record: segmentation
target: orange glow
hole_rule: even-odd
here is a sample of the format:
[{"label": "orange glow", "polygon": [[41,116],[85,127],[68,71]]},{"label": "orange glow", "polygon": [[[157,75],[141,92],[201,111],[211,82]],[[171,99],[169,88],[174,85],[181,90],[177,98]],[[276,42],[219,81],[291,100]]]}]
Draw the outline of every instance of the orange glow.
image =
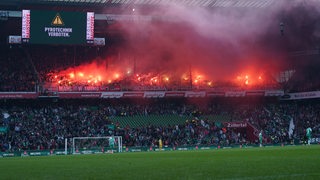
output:
[{"label": "orange glow", "polygon": [[[209,79],[210,75],[206,74],[198,69],[191,72],[187,69],[183,72],[157,71],[154,70],[143,72],[133,74],[132,67],[130,66],[118,66],[120,67],[110,66],[107,68],[103,65],[96,63],[89,64],[86,64],[71,68],[55,73],[49,73],[48,76],[52,83],[61,86],[69,85],[80,86],[84,85],[97,86],[109,84],[114,82],[121,84],[125,80],[129,84],[142,86],[145,85],[155,85],[159,86],[172,84],[173,85],[189,86],[191,82],[200,87],[208,87],[219,86],[220,82],[214,79]],[[256,85],[263,85],[263,83],[268,82],[263,72],[259,72],[255,69],[252,68],[237,72],[236,74],[230,74],[229,76],[234,78],[223,77],[221,78],[238,87],[253,87]]]},{"label": "orange glow", "polygon": [[115,74],[114,75],[115,79],[117,79],[121,76],[117,73]]},{"label": "orange glow", "polygon": [[151,83],[157,83],[158,81],[157,77],[154,77],[150,79]]},{"label": "orange glow", "polygon": [[189,80],[189,76],[187,74],[183,74],[181,77],[182,80],[187,81]]},{"label": "orange glow", "polygon": [[70,78],[74,78],[75,77],[74,73],[71,73],[69,74]]},{"label": "orange glow", "polygon": [[84,77],[84,74],[81,72],[78,73],[79,77]]},{"label": "orange glow", "polygon": [[264,81],[264,77],[263,79],[264,74],[262,72],[258,72],[255,70],[248,70],[238,75],[237,75],[234,82],[238,85],[241,86],[248,86],[253,87],[257,85],[263,85]]}]

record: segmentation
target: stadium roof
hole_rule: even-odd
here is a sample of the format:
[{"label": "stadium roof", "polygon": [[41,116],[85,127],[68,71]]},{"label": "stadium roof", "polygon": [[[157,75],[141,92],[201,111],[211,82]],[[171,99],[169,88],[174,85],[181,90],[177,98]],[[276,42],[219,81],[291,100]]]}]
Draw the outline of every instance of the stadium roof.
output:
[{"label": "stadium roof", "polygon": [[176,4],[180,4],[188,6],[199,7],[238,7],[259,8],[263,8],[269,6],[279,0],[1,0],[0,4],[9,4],[13,5],[13,4],[17,5],[26,4],[35,4],[58,5],[76,5],[81,6],[96,5],[109,7],[112,6],[128,5],[137,6],[141,6],[145,5],[152,6],[168,6]]}]

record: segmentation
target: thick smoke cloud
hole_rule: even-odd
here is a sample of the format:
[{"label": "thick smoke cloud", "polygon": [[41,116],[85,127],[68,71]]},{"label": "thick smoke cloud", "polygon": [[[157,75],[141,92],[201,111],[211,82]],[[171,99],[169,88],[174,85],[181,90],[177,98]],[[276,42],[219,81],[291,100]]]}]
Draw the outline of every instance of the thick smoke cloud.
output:
[{"label": "thick smoke cloud", "polygon": [[[120,29],[124,32],[125,42],[119,46],[119,51],[122,57],[129,57],[125,60],[134,59],[134,67],[137,72],[144,73],[153,72],[181,76],[181,74],[188,74],[191,70],[193,74],[198,73],[204,75],[206,79],[217,80],[229,80],[234,78],[242,73],[261,74],[271,74],[281,70],[292,68],[290,60],[289,52],[294,51],[315,48],[320,35],[319,8],[319,3],[316,1],[288,1],[287,0],[277,2],[269,7],[265,8],[216,8],[186,7],[175,4],[169,7],[158,8],[155,11],[147,14],[156,17],[161,17],[163,20],[131,22],[120,22]],[[134,15],[140,15],[139,8],[135,8]],[[282,34],[280,25],[281,21],[284,25]],[[121,64],[121,59],[116,61]]]},{"label": "thick smoke cloud", "polygon": [[[165,15],[166,20],[149,22],[141,22],[129,23],[125,22],[122,26],[128,43],[124,45],[132,50],[136,59],[137,71],[153,71],[175,73],[185,73],[192,69],[192,71],[202,74],[207,78],[217,80],[234,78],[241,73],[254,73],[258,74],[265,73],[266,70],[273,70],[282,66],[284,55],[284,47],[279,46],[279,42],[285,39],[281,36],[279,28],[281,8],[277,7],[273,7],[261,9],[239,8],[219,8],[211,9],[199,7],[186,7],[175,4],[155,11],[148,15],[156,17]],[[138,9],[133,14],[140,15]]]}]

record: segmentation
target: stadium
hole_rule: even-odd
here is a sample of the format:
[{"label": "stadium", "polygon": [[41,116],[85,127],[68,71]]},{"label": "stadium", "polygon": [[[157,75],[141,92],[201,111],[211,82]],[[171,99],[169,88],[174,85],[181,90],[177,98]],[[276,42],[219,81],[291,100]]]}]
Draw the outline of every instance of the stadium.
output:
[{"label": "stadium", "polygon": [[320,149],[320,46],[320,1],[316,0],[0,0],[0,7],[0,143],[0,171],[3,179],[320,179]]}]

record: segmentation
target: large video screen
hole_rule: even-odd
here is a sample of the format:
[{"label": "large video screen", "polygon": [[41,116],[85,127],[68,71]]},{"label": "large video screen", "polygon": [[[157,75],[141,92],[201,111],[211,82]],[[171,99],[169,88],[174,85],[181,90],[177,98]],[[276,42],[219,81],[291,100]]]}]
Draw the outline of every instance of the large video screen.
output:
[{"label": "large video screen", "polygon": [[22,10],[22,43],[37,44],[63,44],[76,45],[93,44],[94,38],[94,12],[68,12],[50,11],[28,10]]}]

